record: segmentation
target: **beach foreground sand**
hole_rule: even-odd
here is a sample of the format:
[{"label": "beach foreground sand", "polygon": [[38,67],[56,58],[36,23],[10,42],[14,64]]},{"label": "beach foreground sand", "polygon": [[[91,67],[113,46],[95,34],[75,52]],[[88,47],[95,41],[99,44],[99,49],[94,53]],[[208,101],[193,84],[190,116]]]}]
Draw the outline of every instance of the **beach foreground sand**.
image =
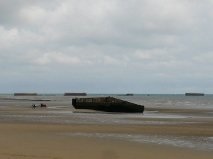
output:
[{"label": "beach foreground sand", "polygon": [[[181,148],[164,146],[160,145],[148,144],[131,142],[120,140],[116,140],[109,138],[100,138],[77,136],[71,136],[66,134],[77,132],[86,133],[103,132],[124,133],[129,131],[131,128],[136,133],[144,130],[138,126],[134,126],[135,130],[130,126],[122,126],[122,127],[110,125],[79,125],[73,124],[69,125],[57,124],[45,124],[33,123],[29,124],[23,123],[13,123],[0,123],[0,158],[9,159],[68,159],[72,158],[85,159],[139,159],[143,158],[156,159],[156,158],[163,159],[207,159],[212,159],[213,152],[198,151],[194,150]],[[150,132],[152,131],[150,127]],[[148,127],[145,129],[149,129]]]}]

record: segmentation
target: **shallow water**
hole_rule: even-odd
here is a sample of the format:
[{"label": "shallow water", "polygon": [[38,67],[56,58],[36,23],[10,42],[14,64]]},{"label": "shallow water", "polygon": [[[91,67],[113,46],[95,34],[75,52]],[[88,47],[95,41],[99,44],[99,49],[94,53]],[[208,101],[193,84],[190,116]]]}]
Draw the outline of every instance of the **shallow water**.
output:
[{"label": "shallow water", "polygon": [[198,150],[208,151],[212,151],[213,149],[213,140],[209,140],[209,138],[207,137],[192,137],[178,136],[180,137],[175,136],[171,136],[155,135],[144,135],[126,134],[122,134],[104,133],[67,133],[63,134],[59,134],[59,135],[78,136],[88,137],[103,138],[108,138],[120,140],[125,140],[133,142],[144,143],[149,143],[161,145],[166,145],[178,147],[195,149]]},{"label": "shallow water", "polygon": [[144,105],[147,107],[162,108],[178,108],[183,109],[181,108],[190,109],[213,109],[213,95],[198,96],[194,96],[176,95],[148,95],[150,96],[144,95],[138,95],[134,96],[121,96],[122,99],[125,99],[129,101]]},{"label": "shallow water", "polygon": [[[197,96],[174,95],[136,95],[132,96],[112,95],[107,94],[109,95],[95,94],[97,95],[89,95],[85,97],[113,96],[124,100],[125,100],[142,105],[143,105],[147,108],[164,108],[195,109],[209,109],[213,110],[213,95]],[[15,96],[8,94],[0,94],[0,102],[2,102],[6,103],[4,104],[17,102],[17,100],[22,103],[38,103],[43,102],[41,101],[30,101],[33,100],[51,100],[49,101],[43,101],[45,103],[49,103],[52,107],[52,105],[65,106],[72,106],[72,98],[74,98],[70,96],[56,95],[50,95],[30,96]]]}]

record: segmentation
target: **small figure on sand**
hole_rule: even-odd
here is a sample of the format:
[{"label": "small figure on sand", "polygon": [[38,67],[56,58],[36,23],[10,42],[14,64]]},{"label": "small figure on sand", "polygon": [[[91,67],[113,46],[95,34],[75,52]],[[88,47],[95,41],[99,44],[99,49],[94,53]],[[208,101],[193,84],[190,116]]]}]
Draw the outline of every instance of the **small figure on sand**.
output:
[{"label": "small figure on sand", "polygon": [[32,104],[32,108],[35,109],[37,107],[41,107],[42,109],[42,107],[46,108],[47,106],[47,105],[42,103],[40,104]]},{"label": "small figure on sand", "polygon": [[40,107],[47,107],[47,105],[42,103],[41,102]]},{"label": "small figure on sand", "polygon": [[34,104],[32,104],[32,108],[35,109],[36,107],[36,105]]}]

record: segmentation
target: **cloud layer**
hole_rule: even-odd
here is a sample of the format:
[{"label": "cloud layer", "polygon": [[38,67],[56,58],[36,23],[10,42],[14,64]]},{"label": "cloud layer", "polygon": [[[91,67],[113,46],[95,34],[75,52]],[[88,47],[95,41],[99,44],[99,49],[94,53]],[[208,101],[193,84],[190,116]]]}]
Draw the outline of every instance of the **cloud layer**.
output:
[{"label": "cloud layer", "polygon": [[1,72],[0,86],[2,92],[27,91],[50,92],[79,91],[85,91],[95,93],[120,93],[124,92],[147,93],[183,93],[186,91],[200,91],[209,93],[213,93],[213,88],[210,87],[213,76],[210,71],[213,69],[213,52],[212,43],[213,33],[212,29],[213,25],[213,2],[209,0],[202,1],[196,0],[133,0],[129,1],[115,0],[45,0],[20,0],[10,1],[2,0],[0,4],[0,74]]}]

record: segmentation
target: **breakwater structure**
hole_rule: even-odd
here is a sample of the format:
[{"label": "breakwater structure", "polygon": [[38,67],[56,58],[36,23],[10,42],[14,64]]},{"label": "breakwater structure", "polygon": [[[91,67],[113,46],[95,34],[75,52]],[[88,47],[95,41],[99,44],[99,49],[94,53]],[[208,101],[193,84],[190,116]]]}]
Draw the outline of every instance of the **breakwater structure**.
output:
[{"label": "breakwater structure", "polygon": [[124,95],[128,96],[134,96],[134,94],[132,93],[128,93]]},{"label": "breakwater structure", "polygon": [[112,97],[97,97],[93,98],[73,98],[72,101],[72,105],[73,105],[75,109],[89,109],[101,111],[112,112],[117,112],[134,113],[143,113],[144,111],[144,106],[142,105],[140,105],[126,101]]},{"label": "breakwater structure", "polygon": [[204,96],[204,93],[185,93],[185,96]]},{"label": "breakwater structure", "polygon": [[39,94],[35,93],[14,93],[14,96],[37,96]]},{"label": "breakwater structure", "polygon": [[66,92],[68,93],[64,93],[64,96],[87,96],[87,93],[74,93]]}]

